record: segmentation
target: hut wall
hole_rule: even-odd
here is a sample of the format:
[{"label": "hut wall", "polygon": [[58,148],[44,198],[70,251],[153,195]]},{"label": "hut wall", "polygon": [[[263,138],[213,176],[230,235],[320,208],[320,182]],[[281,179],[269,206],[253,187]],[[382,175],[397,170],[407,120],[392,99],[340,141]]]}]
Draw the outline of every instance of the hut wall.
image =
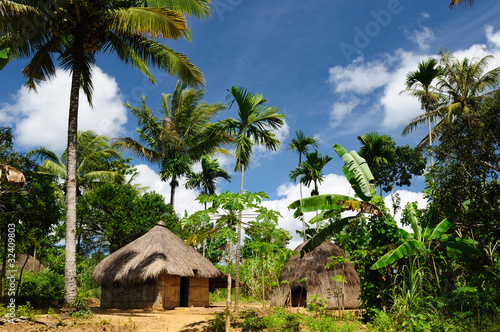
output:
[{"label": "hut wall", "polygon": [[201,307],[209,307],[209,279],[205,278],[189,278],[189,293],[188,306]]},{"label": "hut wall", "polygon": [[101,297],[101,307],[106,308],[135,309],[143,308],[162,309],[163,307],[163,298],[161,292],[161,283],[155,279],[149,279],[142,283],[131,285],[127,285],[119,283],[115,283],[110,285],[102,286]]},{"label": "hut wall", "polygon": [[180,305],[180,282],[181,278],[178,276],[174,276],[163,274],[161,278],[161,283],[163,298],[163,309],[172,309]]}]

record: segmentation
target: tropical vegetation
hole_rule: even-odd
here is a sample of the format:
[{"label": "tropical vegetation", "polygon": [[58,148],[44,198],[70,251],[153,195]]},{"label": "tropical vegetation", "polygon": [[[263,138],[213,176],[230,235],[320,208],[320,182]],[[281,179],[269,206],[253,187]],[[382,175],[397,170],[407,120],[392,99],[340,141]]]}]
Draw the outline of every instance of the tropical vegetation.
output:
[{"label": "tropical vegetation", "polygon": [[[11,59],[30,59],[23,71],[30,89],[54,75],[56,62],[72,74],[72,84],[67,149],[61,153],[41,147],[25,154],[15,149],[13,129],[0,126],[0,233],[9,235],[0,237],[2,300],[7,301],[15,284],[16,314],[37,322],[37,307],[72,305],[76,316],[90,315],[88,300],[100,297],[100,286],[91,279],[92,270],[104,257],[141,236],[162,219],[166,227],[205,256],[227,275],[227,289],[213,292],[210,299],[225,301],[225,311],[211,316],[207,330],[327,331],[364,329],[378,331],[499,331],[500,322],[500,119],[500,68],[490,68],[492,57],[457,59],[443,50],[440,59],[423,60],[407,76],[402,90],[419,100],[422,112],[403,130],[406,135],[424,123],[428,130],[418,146],[398,146],[392,136],[374,131],[357,136],[359,147],[351,152],[338,143],[332,145],[350,188],[348,195],[335,192],[322,181],[333,158],[320,151],[319,141],[298,130],[287,149],[299,154],[299,163],[286,175],[291,182],[299,182],[300,198],[286,204],[302,222],[303,256],[328,240],[335,242],[346,255],[330,259],[338,264],[351,263],[360,277],[360,318],[326,309],[321,294],[311,294],[303,311],[267,307],[272,294],[280,284],[279,274],[291,256],[289,232],[283,229],[283,216],[267,204],[267,193],[244,191],[245,172],[250,168],[256,145],[274,152],[283,144],[275,133],[285,127],[284,115],[263,96],[233,85],[227,96],[228,105],[204,102],[203,76],[187,59],[156,40],[190,38],[185,15],[204,19],[210,14],[210,0],[122,1],[46,1],[0,1],[0,70]],[[109,138],[92,130],[78,131],[77,121],[79,88],[92,101],[92,70],[99,52],[112,52],[153,79],[147,66],[164,70],[180,79],[172,94],[163,94],[158,114],[149,109],[144,95],[137,107],[126,105],[137,121],[136,137]],[[170,186],[170,203],[162,195],[134,182],[138,173],[131,158],[124,158],[120,150],[147,161]],[[184,181],[187,190],[195,190],[200,210],[180,217],[174,210],[176,189]],[[416,181],[425,182],[425,208],[413,201],[402,207],[395,191]],[[220,180],[230,181],[232,175],[216,157],[234,151],[235,172],[241,172],[240,193],[221,190]],[[238,309],[240,300],[259,301],[260,312]],[[237,108],[235,117],[221,118],[225,109]],[[472,5],[473,1],[450,1],[451,7]],[[393,211],[386,206],[384,193],[391,193]],[[12,262],[12,252],[25,254],[23,261]],[[35,23],[29,33],[22,33],[27,20]],[[310,197],[302,197],[302,184],[312,190]],[[9,315],[9,309],[0,303],[0,316]],[[61,325],[62,320],[50,309],[49,314]],[[37,272],[35,258],[46,268]],[[428,156],[420,150],[428,144]],[[317,226],[309,232],[305,224]],[[26,266],[31,256],[35,264]]]},{"label": "tropical vegetation", "polygon": [[113,1],[109,0],[94,2],[81,0],[49,2],[24,0],[16,1],[0,1],[0,32],[2,36],[0,50],[9,49],[11,59],[31,59],[23,70],[28,88],[36,91],[36,86],[55,75],[56,69],[54,58],[61,67],[71,73],[71,86],[68,125],[66,211],[66,252],[65,299],[67,306],[75,301],[77,293],[76,254],[76,210],[77,192],[76,188],[77,142],[79,98],[80,88],[84,91],[88,103],[92,105],[93,82],[92,73],[97,53],[115,53],[120,60],[139,69],[154,83],[154,79],[148,67],[157,68],[175,76],[187,83],[196,86],[205,83],[202,75],[186,56],[176,52],[156,40],[159,39],[191,39],[186,19],[186,15],[204,19],[211,13],[210,0],[168,1]]}]

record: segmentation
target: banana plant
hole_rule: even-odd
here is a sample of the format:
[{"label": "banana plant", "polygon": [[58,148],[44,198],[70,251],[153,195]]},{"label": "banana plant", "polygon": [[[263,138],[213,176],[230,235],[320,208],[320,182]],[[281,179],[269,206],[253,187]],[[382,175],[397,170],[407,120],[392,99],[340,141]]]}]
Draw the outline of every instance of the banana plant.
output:
[{"label": "banana plant", "polygon": [[409,217],[413,235],[402,229],[398,230],[404,242],[394,249],[389,251],[370,267],[373,270],[379,269],[389,265],[404,257],[420,253],[428,253],[437,248],[445,248],[448,253],[464,253],[482,255],[482,253],[469,244],[462,240],[449,241],[449,237],[446,233],[453,225],[452,221],[454,216],[446,218],[433,228],[427,227],[423,230],[419,224],[414,207],[411,203],[408,207]]},{"label": "banana plant", "polygon": [[366,213],[383,216],[382,211],[376,206],[369,202],[375,194],[375,183],[374,178],[364,158],[361,157],[354,151],[349,152],[344,148],[336,143],[333,148],[339,156],[344,162],[343,172],[356,194],[361,200],[349,196],[336,194],[327,194],[309,197],[295,201],[289,205],[288,209],[295,209],[294,217],[298,217],[305,212],[310,212],[321,211],[318,215],[312,218],[309,222],[310,224],[324,220],[330,220],[334,217],[345,211],[355,211],[359,213],[355,216],[342,218],[338,221],[332,222],[320,231],[308,241],[301,251],[301,256],[313,250],[331,235],[340,231],[344,226],[355,223],[361,216],[361,214]]}]

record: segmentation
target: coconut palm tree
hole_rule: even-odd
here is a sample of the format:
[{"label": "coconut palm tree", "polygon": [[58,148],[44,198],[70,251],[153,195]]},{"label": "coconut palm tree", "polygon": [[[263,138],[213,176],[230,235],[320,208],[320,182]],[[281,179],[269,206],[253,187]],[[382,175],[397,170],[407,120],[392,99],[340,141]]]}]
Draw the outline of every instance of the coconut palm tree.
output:
[{"label": "coconut palm tree", "polygon": [[[79,131],[77,137],[77,166],[76,179],[77,197],[81,196],[82,192],[104,182],[119,182],[124,180],[123,174],[110,169],[109,165],[112,161],[121,159],[121,152],[109,146],[109,138],[104,135],[99,135],[90,129],[86,131]],[[42,161],[44,163],[38,167],[38,172],[56,177],[59,180],[63,181],[62,192],[67,186],[66,182],[68,178],[67,169],[68,155],[67,150],[59,157],[56,153],[43,147],[30,151],[26,157],[33,157]]]},{"label": "coconut palm tree", "polygon": [[394,163],[396,158],[395,151],[395,143],[390,135],[380,135],[376,132],[372,132],[357,137],[362,144],[359,150],[359,156],[363,157],[372,171],[377,185],[379,185],[381,198],[383,194],[382,189],[382,184],[377,177],[379,175],[378,166],[384,164],[390,164]]},{"label": "coconut palm tree", "polygon": [[208,104],[202,101],[205,91],[189,89],[186,84],[178,82],[173,94],[163,94],[160,112],[162,118],[158,120],[146,104],[146,97],[142,97],[140,108],[131,107],[130,104],[126,104],[137,119],[139,127],[137,131],[139,137],[137,141],[129,137],[124,138],[120,137],[116,138],[112,146],[129,152],[159,166],[159,174],[162,181],[170,180],[171,194],[170,203],[174,208],[175,198],[175,191],[179,184],[178,178],[190,174],[192,163],[201,159],[203,155],[225,150],[217,149],[222,145],[232,142],[230,137],[217,131],[213,130],[213,124],[209,121],[220,111],[226,108],[223,104]]},{"label": "coconut palm tree", "polygon": [[[431,112],[435,109],[439,96],[437,93],[433,93],[431,89],[432,87],[432,82],[441,77],[446,73],[443,67],[439,66],[437,60],[433,58],[429,58],[427,61],[421,61],[418,65],[418,70],[414,71],[408,73],[405,81],[406,89],[402,91],[416,97],[420,100],[422,110],[424,110],[427,119],[429,134],[428,138],[429,140],[429,145],[432,149]],[[413,122],[404,129],[403,134],[405,136],[418,125],[412,121]],[[430,165],[433,166],[433,158],[431,150],[430,157]]]},{"label": "coconut palm tree", "polygon": [[66,224],[65,301],[66,305],[71,304],[76,298],[76,249],[75,238],[76,216],[76,165],[79,93],[82,88],[89,103],[92,104],[92,69],[96,61],[96,54],[100,52],[115,53],[124,62],[138,68],[154,83],[152,75],[148,68],[149,65],[169,73],[194,86],[204,83],[202,75],[184,54],[178,53],[160,43],[156,39],[191,39],[185,16],[190,15],[204,20],[210,13],[210,0],[115,1],[111,0],[93,1],[77,0],[50,2],[45,1],[25,0],[13,1],[5,0],[0,2],[0,32],[2,36],[0,40],[0,49],[10,48],[12,59],[27,58],[31,59],[23,71],[28,88],[35,90],[37,85],[55,75],[56,67],[53,56],[61,67],[72,73],[68,126],[68,142]]},{"label": "coconut palm tree", "polygon": [[[431,135],[426,136],[418,145],[419,148],[429,143],[429,138],[433,138],[437,137],[445,126],[453,122],[455,118],[463,113],[474,111],[474,108],[485,98],[491,97],[491,92],[497,87],[500,80],[500,67],[487,71],[488,66],[493,57],[491,54],[479,59],[474,57],[471,61],[467,57],[462,60],[455,59],[449,52],[441,51],[441,64],[444,69],[444,75],[440,76],[437,86],[438,91],[442,98],[446,98],[444,102],[445,106],[441,106],[430,112],[430,117],[439,119],[439,122],[433,127]],[[423,116],[417,116],[404,130],[410,132],[418,125],[426,120]]]},{"label": "coconut palm tree", "polygon": [[[302,160],[302,154],[309,152],[309,146],[313,146],[316,150],[319,146],[317,140],[310,136],[306,137],[301,129],[300,131],[296,131],[296,137],[292,139],[289,145],[287,150],[290,150],[299,153],[299,159],[298,166],[300,167]],[[306,242],[305,225],[304,216],[301,216],[302,221],[303,233],[303,241]],[[299,181],[300,199],[304,198],[303,197],[302,192],[302,181]]]},{"label": "coconut palm tree", "polygon": [[[209,155],[204,155],[201,159],[202,170],[197,173],[192,172],[187,175],[187,181],[185,185],[186,189],[200,189],[202,195],[211,195],[215,194],[216,186],[218,179],[222,178],[230,182],[231,178],[230,174],[219,166],[219,162],[215,159],[212,159]],[[207,207],[205,201],[205,203],[205,210]]]},{"label": "coconut palm tree", "polygon": [[[244,87],[232,86],[226,99],[231,99],[230,108],[235,102],[238,107],[238,115],[239,119],[231,118],[225,119],[219,122],[218,130],[233,136],[235,149],[236,161],[235,171],[241,171],[241,179],[240,194],[243,194],[244,187],[244,176],[245,170],[249,168],[253,145],[262,145],[267,149],[275,151],[279,148],[280,142],[276,137],[272,130],[278,130],[284,123],[285,114],[280,114],[278,108],[265,105],[268,101],[261,95],[248,92]],[[236,262],[235,271],[236,275],[235,288],[235,306],[238,310],[239,292],[239,266],[241,234],[241,212],[238,225],[238,234],[236,246]]]}]

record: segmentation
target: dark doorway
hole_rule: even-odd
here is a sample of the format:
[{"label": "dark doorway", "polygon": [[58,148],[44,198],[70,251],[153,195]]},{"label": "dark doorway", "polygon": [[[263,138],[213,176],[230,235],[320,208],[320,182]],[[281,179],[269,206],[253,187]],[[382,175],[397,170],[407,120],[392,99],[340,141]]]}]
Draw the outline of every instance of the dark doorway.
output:
[{"label": "dark doorway", "polygon": [[189,293],[189,278],[185,277],[181,277],[180,290],[180,307],[188,307]]},{"label": "dark doorway", "polygon": [[292,307],[305,307],[306,304],[307,294],[306,288],[305,288],[301,286],[296,286],[291,289],[291,303]]}]

